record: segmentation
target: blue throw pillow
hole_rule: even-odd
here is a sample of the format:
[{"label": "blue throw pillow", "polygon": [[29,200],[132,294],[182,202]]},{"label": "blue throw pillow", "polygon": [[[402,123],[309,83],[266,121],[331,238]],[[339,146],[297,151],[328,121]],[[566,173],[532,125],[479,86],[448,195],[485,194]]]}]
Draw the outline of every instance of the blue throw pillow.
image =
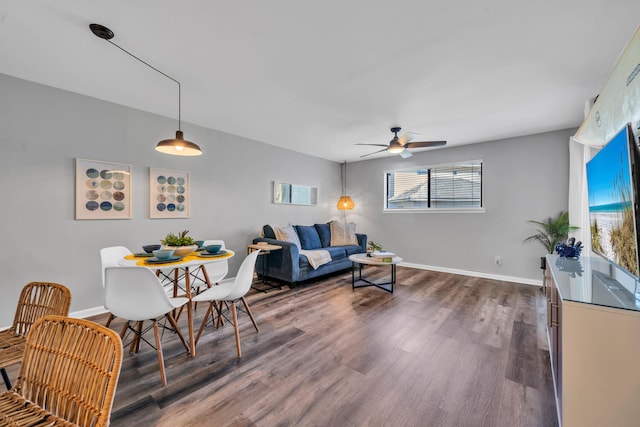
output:
[{"label": "blue throw pillow", "polygon": [[297,225],[295,226],[301,245],[302,249],[308,250],[317,249],[322,247],[321,241],[318,232],[314,226],[307,226]]},{"label": "blue throw pillow", "polygon": [[331,237],[330,228],[329,224],[315,224],[314,226],[317,230],[322,247],[329,247],[331,244]]},{"label": "blue throw pillow", "polygon": [[263,228],[263,234],[265,238],[277,239],[276,238],[275,233],[273,229],[270,225],[264,225]]}]

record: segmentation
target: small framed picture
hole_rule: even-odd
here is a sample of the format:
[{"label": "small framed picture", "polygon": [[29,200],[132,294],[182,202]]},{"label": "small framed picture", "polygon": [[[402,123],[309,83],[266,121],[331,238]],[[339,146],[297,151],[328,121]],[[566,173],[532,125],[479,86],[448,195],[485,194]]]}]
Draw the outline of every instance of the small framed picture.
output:
[{"label": "small framed picture", "polygon": [[131,165],[122,164],[80,159],[76,159],[75,208],[75,216],[76,220],[117,219],[131,219],[132,211]]},{"label": "small framed picture", "polygon": [[154,168],[150,168],[150,175],[149,179],[150,189],[150,218],[190,218],[190,185],[188,172],[163,169]]}]

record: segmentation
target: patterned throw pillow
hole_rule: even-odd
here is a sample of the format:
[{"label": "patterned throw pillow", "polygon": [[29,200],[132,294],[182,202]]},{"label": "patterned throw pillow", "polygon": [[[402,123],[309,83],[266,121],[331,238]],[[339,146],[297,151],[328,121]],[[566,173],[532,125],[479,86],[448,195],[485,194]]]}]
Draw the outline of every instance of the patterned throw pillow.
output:
[{"label": "patterned throw pillow", "polygon": [[331,246],[358,245],[358,241],[355,232],[355,227],[356,227],[354,223],[343,223],[336,221],[329,222],[331,234]]},{"label": "patterned throw pillow", "polygon": [[293,243],[301,250],[301,244],[297,234],[292,224],[288,224],[287,226],[272,226],[275,233],[276,239]]}]

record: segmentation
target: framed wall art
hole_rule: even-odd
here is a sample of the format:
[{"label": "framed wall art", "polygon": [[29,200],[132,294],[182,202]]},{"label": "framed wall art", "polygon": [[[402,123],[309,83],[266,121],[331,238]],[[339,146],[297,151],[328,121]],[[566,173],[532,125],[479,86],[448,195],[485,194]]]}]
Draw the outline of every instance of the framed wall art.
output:
[{"label": "framed wall art", "polygon": [[131,219],[132,202],[131,173],[131,165],[120,164],[89,160],[76,159],[76,180],[75,215],[77,220],[92,219]]},{"label": "framed wall art", "polygon": [[190,185],[188,172],[154,168],[150,168],[150,218],[190,218]]}]

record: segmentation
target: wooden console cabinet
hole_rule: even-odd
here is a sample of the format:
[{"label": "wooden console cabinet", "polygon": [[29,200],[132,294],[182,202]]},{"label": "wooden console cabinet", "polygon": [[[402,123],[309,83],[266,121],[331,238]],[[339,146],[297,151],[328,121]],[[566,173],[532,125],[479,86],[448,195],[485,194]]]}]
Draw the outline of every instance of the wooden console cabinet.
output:
[{"label": "wooden console cabinet", "polygon": [[552,367],[560,423],[563,427],[640,426],[640,300],[636,301],[636,294],[623,286],[615,279],[623,273],[613,269],[602,259],[585,257],[579,260],[569,260],[548,254],[544,283],[547,302],[547,324]]}]

